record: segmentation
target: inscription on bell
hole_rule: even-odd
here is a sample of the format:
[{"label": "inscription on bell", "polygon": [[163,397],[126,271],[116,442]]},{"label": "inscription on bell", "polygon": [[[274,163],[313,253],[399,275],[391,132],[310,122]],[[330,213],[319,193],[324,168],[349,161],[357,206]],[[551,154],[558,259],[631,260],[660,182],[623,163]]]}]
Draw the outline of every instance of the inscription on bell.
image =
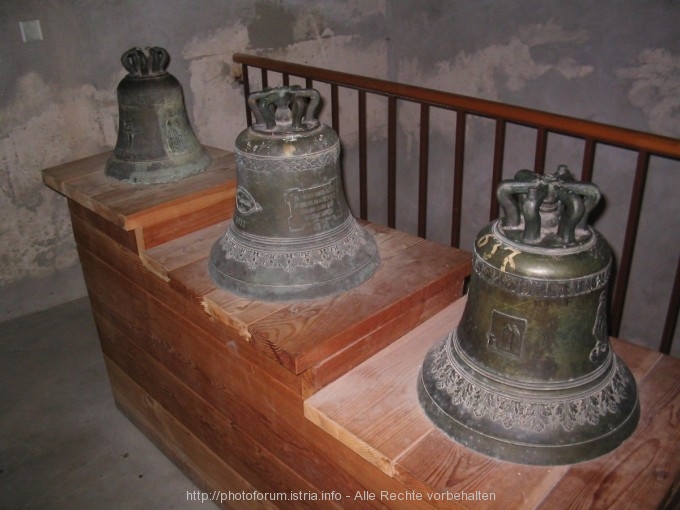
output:
[{"label": "inscription on bell", "polygon": [[488,347],[492,350],[504,355],[519,358],[521,354],[524,335],[526,328],[527,321],[522,318],[514,317],[493,309],[490,330],[488,336]]},{"label": "inscription on bell", "polygon": [[342,209],[338,197],[339,193],[337,178],[332,178],[328,183],[304,189],[294,188],[285,191],[284,196],[290,210],[289,223],[289,231],[299,231],[311,227],[322,226],[325,221],[339,218],[342,214]]}]

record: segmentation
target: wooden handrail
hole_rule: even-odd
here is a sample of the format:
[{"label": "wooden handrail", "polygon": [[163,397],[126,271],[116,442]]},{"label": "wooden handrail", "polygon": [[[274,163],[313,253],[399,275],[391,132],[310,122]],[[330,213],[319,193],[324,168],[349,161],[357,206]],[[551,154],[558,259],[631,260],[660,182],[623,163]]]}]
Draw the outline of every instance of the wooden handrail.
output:
[{"label": "wooden handrail", "polygon": [[[262,86],[267,86],[267,71],[282,73],[284,84],[288,84],[291,76],[304,78],[306,87],[312,88],[314,80],[331,85],[331,110],[333,128],[339,132],[339,110],[338,87],[358,90],[359,162],[359,217],[368,219],[368,190],[366,108],[366,93],[387,97],[388,103],[387,120],[387,224],[394,229],[396,221],[396,143],[397,100],[417,103],[420,107],[417,207],[417,234],[427,238],[427,225],[429,165],[428,157],[430,106],[452,111],[456,113],[456,127],[454,160],[451,169],[454,181],[451,216],[451,246],[459,247],[461,230],[466,120],[470,115],[495,120],[495,132],[489,213],[490,221],[499,216],[499,205],[494,193],[502,177],[507,124],[519,125],[535,130],[534,172],[544,173],[549,134],[557,134],[584,141],[580,180],[590,181],[594,171],[596,146],[603,144],[637,153],[637,163],[630,197],[624,240],[618,262],[612,296],[610,319],[610,332],[617,337],[622,323],[642,207],[642,203],[651,157],[657,156],[680,161],[680,140],[615,126],[467,96],[315,67],[237,53],[232,59],[243,66],[244,94],[249,92],[248,66],[259,68],[262,73]],[[675,325],[679,315],[680,273],[678,269],[668,310],[660,349],[665,353],[670,350]],[[249,110],[246,108],[249,126],[251,122]]]},{"label": "wooden handrail", "polygon": [[234,62],[278,72],[305,77],[310,79],[372,92],[378,94],[388,95],[445,108],[462,110],[480,116],[494,118],[503,118],[506,122],[546,129],[551,132],[563,134],[585,139],[593,138],[615,146],[637,150],[643,149],[649,153],[680,160],[680,141],[676,139],[596,122],[506,104],[452,93],[325,69],[239,53],[235,53],[233,57]]}]

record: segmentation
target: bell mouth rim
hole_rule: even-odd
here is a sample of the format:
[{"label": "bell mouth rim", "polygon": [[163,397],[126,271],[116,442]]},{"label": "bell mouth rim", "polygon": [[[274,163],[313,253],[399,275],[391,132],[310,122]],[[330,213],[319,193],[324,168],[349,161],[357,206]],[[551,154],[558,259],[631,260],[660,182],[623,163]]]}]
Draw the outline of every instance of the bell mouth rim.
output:
[{"label": "bell mouth rim", "polygon": [[208,169],[212,161],[212,157],[204,146],[199,144],[199,148],[176,159],[171,164],[158,168],[153,168],[156,164],[170,160],[165,159],[151,160],[147,159],[131,161],[119,159],[114,151],[105,164],[104,174],[108,177],[124,183],[136,185],[170,184],[178,182],[201,173]]},{"label": "bell mouth rim", "polygon": [[[220,286],[225,290],[241,296],[257,300],[269,300],[264,294],[269,292],[277,295],[275,300],[284,301],[316,299],[351,290],[359,286],[372,277],[378,268],[381,260],[379,252],[376,250],[360,265],[347,272],[325,279],[300,283],[271,284],[255,282],[244,278],[239,278],[232,274],[226,273],[210,260],[208,268],[214,280],[222,285],[227,281],[233,282],[234,286]],[[344,286],[338,287],[335,282],[345,282]]]},{"label": "bell mouth rim", "polygon": [[455,441],[477,452],[502,460],[524,464],[547,465],[571,464],[594,458],[613,450],[633,432],[639,420],[640,400],[635,379],[628,367],[615,354],[604,386],[588,386],[585,392],[564,393],[558,396],[536,392],[535,398],[530,399],[525,395],[517,396],[483,386],[479,378],[468,379],[468,374],[462,374],[460,364],[447,355],[447,336],[431,347],[425,357],[417,378],[417,391],[419,403],[426,416],[440,429]]},{"label": "bell mouth rim", "polygon": [[554,466],[571,465],[592,460],[613,451],[625,441],[636,429],[640,416],[640,395],[635,391],[634,402],[630,405],[630,409],[615,426],[603,434],[590,434],[580,439],[561,443],[542,443],[535,441],[522,440],[519,436],[510,438],[495,434],[493,430],[486,431],[452,414],[440,404],[428,388],[422,369],[418,374],[416,385],[417,397],[423,412],[433,424],[455,442],[474,452],[494,459],[523,465]]}]

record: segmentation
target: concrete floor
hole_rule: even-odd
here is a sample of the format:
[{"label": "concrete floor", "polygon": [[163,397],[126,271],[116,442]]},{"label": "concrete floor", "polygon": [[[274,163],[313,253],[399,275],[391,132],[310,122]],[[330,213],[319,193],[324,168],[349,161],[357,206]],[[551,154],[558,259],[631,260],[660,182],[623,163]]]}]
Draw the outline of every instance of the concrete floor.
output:
[{"label": "concrete floor", "polygon": [[154,509],[215,508],[211,503],[189,500],[188,495],[199,489],[117,410],[113,401],[88,300],[83,298],[42,312],[0,323],[0,509]]}]

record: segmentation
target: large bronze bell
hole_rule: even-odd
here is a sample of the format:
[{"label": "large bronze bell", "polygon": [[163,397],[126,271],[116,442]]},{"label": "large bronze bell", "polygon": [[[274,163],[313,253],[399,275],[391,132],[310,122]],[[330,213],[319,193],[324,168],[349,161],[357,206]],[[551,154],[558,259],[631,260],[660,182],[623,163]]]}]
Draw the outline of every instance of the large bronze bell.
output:
[{"label": "large bronze bell", "polygon": [[166,71],[170,58],[167,50],[153,46],[145,51],[139,48],[132,48],[122,55],[121,62],[128,73],[118,85],[119,123],[117,142],[112,155],[106,163],[105,174],[119,180],[144,184],[174,182],[202,171],[212,162],[209,154],[198,142],[189,122],[184,103],[182,88],[177,79]]},{"label": "large bronze bell", "polygon": [[320,100],[319,91],[292,86],[269,89],[251,94],[247,100],[257,122],[237,137],[234,150],[237,164],[237,191],[233,219],[225,235],[213,245],[209,263],[209,274],[220,287],[246,297],[261,300],[285,300],[318,298],[355,287],[370,278],[378,267],[380,259],[375,240],[351,215],[344,195],[339,162],[340,144],[337,133],[317,120],[316,113]]},{"label": "large bronze bell", "polygon": [[501,182],[497,194],[505,216],[481,230],[474,245],[473,268],[466,307],[459,326],[427,353],[418,382],[418,394],[423,409],[434,423],[462,444],[490,456],[519,463],[549,465],[567,464],[587,460],[611,451],[633,432],[639,419],[639,406],[635,381],[631,373],[610,347],[607,329],[607,299],[612,260],[611,251],[605,239],[587,224],[588,216],[601,197],[596,185],[575,182],[566,167],[560,167],[555,174],[544,176],[525,170],[518,172],[514,180]]}]

